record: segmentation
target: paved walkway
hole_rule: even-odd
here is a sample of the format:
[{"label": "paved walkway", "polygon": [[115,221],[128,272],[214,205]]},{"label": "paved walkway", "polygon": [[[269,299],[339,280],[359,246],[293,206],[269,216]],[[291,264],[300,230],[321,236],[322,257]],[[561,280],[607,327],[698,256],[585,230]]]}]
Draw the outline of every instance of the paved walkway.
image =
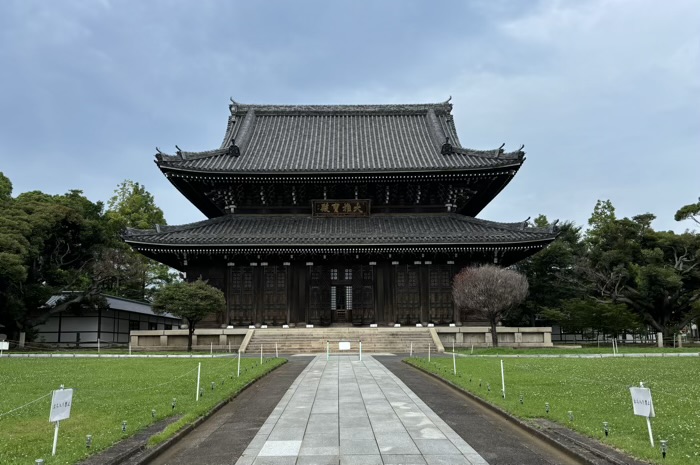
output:
[{"label": "paved walkway", "polygon": [[484,459],[442,420],[399,379],[371,356],[363,356],[362,362],[356,357],[334,357],[328,362],[324,356],[317,356],[292,384],[236,464],[241,465],[372,465],[376,464],[471,465],[488,465]]}]

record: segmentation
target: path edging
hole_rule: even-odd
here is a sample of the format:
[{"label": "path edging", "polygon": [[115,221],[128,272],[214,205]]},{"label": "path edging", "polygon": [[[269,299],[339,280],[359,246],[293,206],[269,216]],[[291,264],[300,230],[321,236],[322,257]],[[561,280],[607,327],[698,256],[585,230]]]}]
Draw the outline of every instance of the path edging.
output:
[{"label": "path edging", "polygon": [[[590,465],[599,465],[599,462],[595,461],[590,457],[582,454],[574,450],[563,442],[555,438],[553,433],[551,436],[548,432],[518,418],[499,407],[484,400],[452,382],[422,368],[409,363],[404,359],[402,362],[420,371],[457,390],[477,403],[504,418],[530,434],[534,435],[565,453],[576,459],[581,460]],[[600,451],[590,447],[584,443],[567,437],[566,440],[571,441],[576,446],[597,457],[605,460],[614,465],[628,465],[632,462],[627,461],[623,462]],[[641,464],[640,459],[629,458],[635,460],[634,464]]]}]

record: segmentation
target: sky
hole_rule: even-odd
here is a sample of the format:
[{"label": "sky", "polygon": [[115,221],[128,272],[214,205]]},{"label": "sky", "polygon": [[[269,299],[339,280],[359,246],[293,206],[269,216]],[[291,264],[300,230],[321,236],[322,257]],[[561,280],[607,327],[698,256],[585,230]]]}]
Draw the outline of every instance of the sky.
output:
[{"label": "sky", "polygon": [[525,144],[526,162],[512,181],[478,217],[498,221],[520,221],[540,214],[585,226],[597,199],[611,199],[620,217],[650,212],[656,215],[655,228],[681,231],[694,225],[672,220],[676,209],[700,197],[700,3],[696,0],[353,0],[235,1],[213,0],[3,0],[0,7],[0,170],[13,181],[14,195],[34,189],[57,195],[78,188],[93,201],[107,201],[125,178],[144,184],[164,212],[168,224],[188,223],[205,218],[165,178],[154,163],[155,146],[173,154],[175,144],[190,152],[218,148],[226,131],[229,99],[252,104],[366,104],[444,102],[451,95],[456,126],[463,147],[493,149],[505,142],[507,152]]}]

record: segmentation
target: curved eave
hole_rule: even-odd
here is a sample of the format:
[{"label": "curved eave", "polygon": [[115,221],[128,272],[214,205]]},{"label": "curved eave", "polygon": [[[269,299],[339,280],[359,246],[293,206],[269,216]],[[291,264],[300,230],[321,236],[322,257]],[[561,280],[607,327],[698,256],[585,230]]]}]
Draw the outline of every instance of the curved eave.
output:
[{"label": "curved eave", "polygon": [[526,159],[524,157],[516,167],[511,167],[511,170],[504,176],[497,177],[489,186],[485,192],[478,193],[476,198],[471,202],[460,213],[475,217],[506,187],[511,181],[517,173]]},{"label": "curved eave", "polygon": [[363,170],[291,171],[287,170],[271,171],[235,171],[213,170],[200,170],[175,166],[155,161],[163,173],[170,172],[189,174],[195,177],[206,176],[216,178],[225,178],[235,176],[249,177],[260,176],[275,178],[281,178],[319,176],[331,176],[335,177],[354,176],[403,175],[445,173],[478,173],[492,170],[519,169],[525,158],[504,161],[504,163],[481,167],[461,167],[453,168],[449,167],[419,168],[411,170],[401,169],[369,169]]},{"label": "curved eave", "polygon": [[508,266],[544,249],[555,239],[554,235],[549,238],[531,241],[503,243],[494,242],[484,243],[460,244],[456,243],[418,244],[371,244],[297,245],[288,244],[283,246],[257,245],[253,244],[240,246],[221,244],[191,244],[183,245],[142,243],[134,241],[125,240],[130,246],[145,255],[181,271],[185,270],[184,260],[186,256],[208,254],[227,254],[312,255],[325,254],[329,255],[366,254],[380,254],[393,253],[397,254],[438,253],[463,254],[467,253],[480,254],[490,254],[496,252],[504,252],[499,257],[499,263]]}]

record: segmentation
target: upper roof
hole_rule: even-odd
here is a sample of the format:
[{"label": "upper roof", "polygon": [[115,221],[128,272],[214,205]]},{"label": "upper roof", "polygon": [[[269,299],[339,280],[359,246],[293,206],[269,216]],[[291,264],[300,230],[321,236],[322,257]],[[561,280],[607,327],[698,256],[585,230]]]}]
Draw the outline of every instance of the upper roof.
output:
[{"label": "upper roof", "polygon": [[405,172],[430,170],[483,169],[520,165],[525,157],[522,148],[506,154],[502,147],[491,150],[473,150],[462,147],[457,136],[449,101],[433,104],[391,105],[311,105],[297,106],[275,105],[246,105],[232,101],[227,130],[220,149],[202,152],[187,152],[179,149],[174,156],[157,151],[157,164],[165,171],[207,172],[245,174],[282,173],[315,173],[330,172],[363,173],[375,171]]},{"label": "upper roof", "polygon": [[369,217],[355,218],[334,217],[326,218],[312,217],[308,215],[230,215],[179,226],[158,226],[156,230],[145,230],[129,229],[123,236],[125,241],[133,245],[164,245],[191,247],[251,247],[282,246],[286,247],[331,246],[464,245],[499,244],[517,244],[533,242],[549,242],[556,237],[556,230],[529,227],[526,222],[516,223],[500,223],[478,219],[453,213],[435,214],[376,214]]}]

